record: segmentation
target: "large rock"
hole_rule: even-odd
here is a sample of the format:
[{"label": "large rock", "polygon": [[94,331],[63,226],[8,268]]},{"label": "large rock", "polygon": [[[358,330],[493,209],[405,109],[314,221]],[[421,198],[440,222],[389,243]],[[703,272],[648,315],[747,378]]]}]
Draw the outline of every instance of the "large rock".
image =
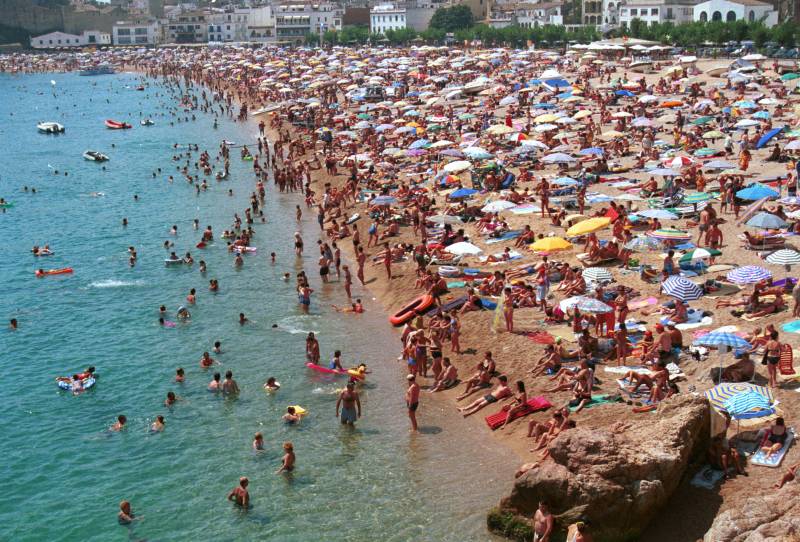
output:
[{"label": "large rock", "polygon": [[651,519],[668,500],[683,476],[691,457],[707,449],[709,430],[709,407],[705,399],[691,395],[680,395],[662,403],[657,414],[641,414],[631,421],[607,428],[591,430],[580,426],[563,433],[552,442],[549,448],[551,458],[517,479],[510,496],[500,501],[501,510],[531,517],[542,499],[548,501],[562,528],[581,517],[590,520],[595,540],[617,542],[636,539]]},{"label": "large rock", "polygon": [[748,498],[718,515],[704,538],[704,542],[783,542],[800,540],[800,484],[794,480],[782,488],[769,494]]}]

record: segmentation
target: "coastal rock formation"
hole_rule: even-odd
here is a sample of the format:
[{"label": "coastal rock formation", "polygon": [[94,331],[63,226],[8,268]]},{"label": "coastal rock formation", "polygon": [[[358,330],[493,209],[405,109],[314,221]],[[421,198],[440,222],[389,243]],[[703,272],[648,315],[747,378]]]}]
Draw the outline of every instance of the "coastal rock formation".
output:
[{"label": "coastal rock formation", "polygon": [[590,429],[579,426],[563,433],[551,443],[549,450],[552,458],[518,478],[510,495],[500,503],[500,510],[531,517],[540,500],[547,500],[561,529],[579,519],[589,519],[595,540],[616,542],[635,539],[669,498],[678,485],[694,453],[704,453],[708,442],[710,413],[706,399],[690,395],[674,396],[660,405],[657,414],[642,414],[632,423],[619,424],[608,429]]},{"label": "coastal rock formation", "polygon": [[775,490],[774,493],[755,497],[747,497],[716,517],[711,527],[704,537],[704,542],[784,542],[789,540],[800,541],[800,485],[796,482],[791,482],[779,490]]}]

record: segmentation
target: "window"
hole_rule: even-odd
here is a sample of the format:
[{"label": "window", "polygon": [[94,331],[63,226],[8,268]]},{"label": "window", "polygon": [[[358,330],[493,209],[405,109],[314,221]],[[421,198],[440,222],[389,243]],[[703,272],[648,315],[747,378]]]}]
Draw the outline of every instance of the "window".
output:
[{"label": "window", "polygon": [[749,13],[748,19],[750,22],[754,22],[755,20],[755,14],[753,10],[752,9]]},{"label": "window", "polygon": [[721,21],[722,19],[722,15],[720,11],[715,11],[712,15],[712,21]]},{"label": "window", "polygon": [[637,16],[638,14],[638,9],[632,8],[630,10],[630,15],[633,16]]},{"label": "window", "polygon": [[668,9],[667,7],[667,13],[666,18],[669,19],[673,19],[673,8],[669,7]]},{"label": "window", "polygon": [[726,15],[726,21],[728,22],[732,22],[736,21],[736,15],[734,11],[730,10]]},{"label": "window", "polygon": [[652,8],[651,11],[651,15],[656,16],[659,14],[659,9],[657,8]]},{"label": "window", "polygon": [[706,22],[708,21],[708,17],[706,12],[704,11],[702,11],[699,18],[701,22]]},{"label": "window", "polygon": [[88,35],[88,42],[91,43],[96,43],[96,37],[94,35],[90,35],[89,37]]}]

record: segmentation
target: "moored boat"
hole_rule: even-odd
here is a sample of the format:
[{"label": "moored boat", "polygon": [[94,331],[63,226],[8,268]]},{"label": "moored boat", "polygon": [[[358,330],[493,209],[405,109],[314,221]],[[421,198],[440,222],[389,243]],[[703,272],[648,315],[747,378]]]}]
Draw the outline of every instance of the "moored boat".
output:
[{"label": "moored boat", "polygon": [[37,128],[40,132],[50,134],[56,134],[65,132],[65,127],[57,122],[40,122],[37,126]]},{"label": "moored boat", "polygon": [[83,69],[79,72],[79,76],[93,76],[110,74],[114,74],[115,72],[114,68],[108,65],[103,64],[103,65],[94,66]]},{"label": "moored boat", "polygon": [[83,158],[90,161],[103,162],[110,160],[108,156],[103,154],[98,151],[90,150],[86,150],[83,154]]},{"label": "moored boat", "polygon": [[130,124],[109,119],[108,118],[105,122],[106,127],[110,129],[129,129],[133,127]]}]

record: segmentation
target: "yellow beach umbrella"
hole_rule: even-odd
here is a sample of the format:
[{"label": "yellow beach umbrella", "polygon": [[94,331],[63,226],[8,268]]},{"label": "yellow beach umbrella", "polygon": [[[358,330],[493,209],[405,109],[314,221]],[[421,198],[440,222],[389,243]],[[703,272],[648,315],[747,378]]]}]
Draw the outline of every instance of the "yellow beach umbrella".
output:
[{"label": "yellow beach umbrella", "polygon": [[573,118],[577,120],[588,117],[592,115],[592,112],[589,110],[583,109],[585,110],[578,111],[574,116],[573,114]]},{"label": "yellow beach umbrella", "polygon": [[567,250],[572,248],[572,244],[564,239],[557,237],[549,237],[540,239],[528,246],[534,251],[551,252],[563,250]]},{"label": "yellow beach umbrella", "polygon": [[625,137],[625,134],[621,132],[614,130],[611,130],[604,132],[600,135],[605,139],[613,139],[623,137]]},{"label": "yellow beach umbrella", "polygon": [[726,137],[724,136],[726,135],[719,131],[711,131],[704,133],[702,137],[705,139],[720,139]]},{"label": "yellow beach umbrella", "polygon": [[534,122],[538,124],[545,123],[549,123],[553,122],[559,118],[557,114],[547,113],[538,116],[534,118]]},{"label": "yellow beach umbrella", "polygon": [[595,217],[583,221],[569,228],[566,233],[569,237],[582,235],[594,232],[606,227],[610,224],[610,218],[606,217]]},{"label": "yellow beach umbrella", "polygon": [[487,129],[487,133],[494,135],[503,135],[514,132],[514,129],[503,124],[499,124],[491,126]]}]

